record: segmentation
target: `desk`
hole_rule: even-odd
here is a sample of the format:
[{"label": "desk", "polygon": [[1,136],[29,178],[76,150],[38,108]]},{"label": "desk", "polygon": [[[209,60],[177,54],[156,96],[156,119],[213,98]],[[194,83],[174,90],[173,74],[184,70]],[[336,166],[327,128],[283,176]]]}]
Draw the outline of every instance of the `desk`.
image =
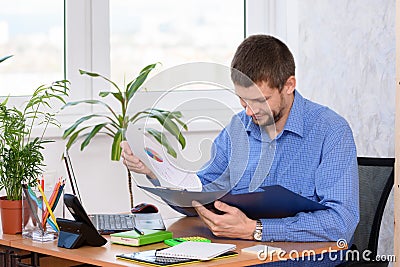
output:
[{"label": "desk", "polygon": [[[50,256],[71,260],[76,262],[85,263],[101,266],[145,266],[126,261],[116,259],[115,255],[121,253],[127,253],[166,247],[163,243],[158,243],[140,247],[133,247],[111,244],[108,242],[104,247],[82,247],[78,249],[66,249],[57,247],[57,241],[40,243],[41,242],[34,242],[29,239],[25,239],[20,235],[0,235],[1,239],[0,244],[17,249],[25,250]],[[210,239],[214,242],[223,243],[233,243],[237,245],[237,251],[239,255],[234,257],[201,263],[186,265],[195,267],[200,266],[245,266],[263,263],[263,261],[258,260],[257,256],[249,254],[240,254],[241,248],[252,246],[261,243],[254,241],[248,241],[214,237],[210,231],[198,217],[184,217],[171,220],[166,220],[167,229],[173,232],[175,237],[192,236],[194,235],[203,236]],[[275,242],[273,243],[263,243],[265,244],[280,247],[286,251],[297,250],[300,254],[304,250],[313,250],[318,254],[325,250],[330,250],[338,249],[335,242],[318,242],[306,243],[284,242]],[[279,260],[275,256],[272,261]],[[105,236],[109,240],[109,236]]]}]

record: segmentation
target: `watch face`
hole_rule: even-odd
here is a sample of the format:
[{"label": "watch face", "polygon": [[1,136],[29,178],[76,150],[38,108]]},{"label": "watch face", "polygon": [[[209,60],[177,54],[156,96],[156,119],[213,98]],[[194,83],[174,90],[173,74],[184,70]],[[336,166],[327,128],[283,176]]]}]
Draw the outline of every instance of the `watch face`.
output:
[{"label": "watch face", "polygon": [[262,234],[260,232],[256,232],[256,234],[255,232],[253,236],[255,240],[260,241],[262,240]]},{"label": "watch face", "polygon": [[253,234],[253,236],[254,240],[261,241],[262,239],[262,231],[263,227],[261,221],[259,220],[257,220],[256,229]]}]

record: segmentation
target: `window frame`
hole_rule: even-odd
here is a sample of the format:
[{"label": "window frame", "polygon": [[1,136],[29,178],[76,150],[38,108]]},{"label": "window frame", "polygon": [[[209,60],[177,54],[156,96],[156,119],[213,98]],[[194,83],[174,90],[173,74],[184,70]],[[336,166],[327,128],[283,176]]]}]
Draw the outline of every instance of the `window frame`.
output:
[{"label": "window frame", "polygon": [[[110,44],[109,39],[110,33],[109,0],[64,0],[64,26],[65,30],[64,47],[64,68],[65,78],[71,82],[70,89],[70,96],[67,101],[75,101],[85,99],[98,99],[99,88],[106,88],[110,85],[100,79],[94,79],[80,75],[78,70],[81,69],[100,73],[108,77],[110,74]],[[243,0],[244,8],[244,34],[243,38],[252,34],[259,33],[265,33],[274,35],[287,42],[296,57],[298,45],[297,0],[253,0],[251,1]],[[95,107],[90,105],[82,105],[80,106],[63,110],[59,117],[62,124],[69,123],[75,120],[77,116],[93,112],[102,112]],[[11,100],[17,104],[26,101],[26,97],[10,97]]]},{"label": "window frame", "polygon": [[[110,65],[110,44],[109,40],[110,36],[110,27],[109,0],[87,0],[83,1],[77,0],[69,0],[67,3],[67,52],[67,78],[71,83],[71,99],[99,99],[98,95],[100,88],[104,89],[109,88],[109,84],[100,79],[92,79],[88,77],[82,77],[77,70],[80,69],[99,73],[107,77],[111,76]],[[243,30],[245,36],[247,28],[246,15],[247,6],[251,1],[243,0],[244,10],[244,15]],[[81,113],[86,112],[102,112],[95,106],[91,106],[86,108],[80,109]],[[113,107],[118,108],[116,103],[108,103]],[[195,111],[203,107],[194,107]],[[76,54],[72,58],[68,55]],[[85,91],[78,93],[74,91]],[[84,49],[78,50],[79,47]]]}]

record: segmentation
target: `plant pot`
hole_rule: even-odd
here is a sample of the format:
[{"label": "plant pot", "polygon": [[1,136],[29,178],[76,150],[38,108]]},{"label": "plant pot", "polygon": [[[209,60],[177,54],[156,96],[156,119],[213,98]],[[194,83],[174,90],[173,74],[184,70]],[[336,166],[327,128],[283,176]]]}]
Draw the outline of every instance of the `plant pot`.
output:
[{"label": "plant pot", "polygon": [[1,220],[2,222],[2,230],[3,234],[14,234],[21,233],[22,231],[22,200],[7,200],[5,196],[1,196],[0,199]]}]

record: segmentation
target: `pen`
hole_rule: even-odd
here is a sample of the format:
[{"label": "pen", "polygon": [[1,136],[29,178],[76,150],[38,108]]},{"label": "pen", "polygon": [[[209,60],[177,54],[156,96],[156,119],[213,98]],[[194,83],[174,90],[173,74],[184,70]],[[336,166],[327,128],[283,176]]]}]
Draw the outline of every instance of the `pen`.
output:
[{"label": "pen", "polygon": [[56,219],[54,215],[48,202],[43,190],[42,189],[40,185],[38,185],[38,188],[45,204],[49,213],[50,213],[50,215],[56,227],[57,231],[59,231],[59,228],[56,222]]},{"label": "pen", "polygon": [[136,227],[137,226],[134,226],[134,229],[138,234],[143,235],[144,235],[144,232]]}]

